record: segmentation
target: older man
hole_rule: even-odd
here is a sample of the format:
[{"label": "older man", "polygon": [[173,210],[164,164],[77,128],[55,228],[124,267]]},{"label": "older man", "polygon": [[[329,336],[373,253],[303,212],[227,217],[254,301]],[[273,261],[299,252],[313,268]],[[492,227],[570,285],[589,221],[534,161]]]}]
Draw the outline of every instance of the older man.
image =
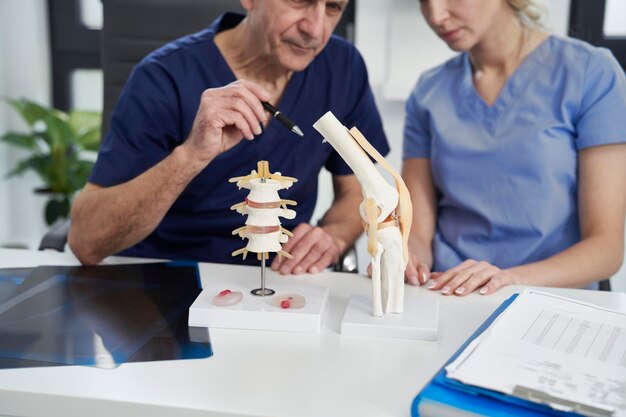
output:
[{"label": "older man", "polygon": [[[259,160],[269,160],[271,170],[298,178],[299,182],[280,197],[298,201],[296,218],[285,223],[285,227],[294,231],[294,236],[284,247],[295,259],[272,262],[272,267],[284,274],[320,271],[337,260],[339,256],[358,236],[362,230],[356,209],[361,199],[359,184],[347,166],[311,127],[314,121],[330,109],[346,125],[356,125],[383,154],[388,152],[388,146],[369,85],[363,60],[352,44],[331,35],[348,0],[240,0],[248,15],[224,14],[208,28],[168,44],[146,57],[134,70],[120,98],[112,117],[110,134],[105,139],[89,182],[74,203],[69,241],[71,248],[84,264],[94,264],[111,254],[233,263],[230,253],[243,243],[230,232],[242,224],[243,218],[228,209],[246,196],[227,179],[250,172]],[[317,197],[317,178],[322,165],[333,174],[335,198],[319,227],[308,225]],[[300,138],[272,119],[262,106],[264,101],[276,104],[302,128],[305,138]]]}]

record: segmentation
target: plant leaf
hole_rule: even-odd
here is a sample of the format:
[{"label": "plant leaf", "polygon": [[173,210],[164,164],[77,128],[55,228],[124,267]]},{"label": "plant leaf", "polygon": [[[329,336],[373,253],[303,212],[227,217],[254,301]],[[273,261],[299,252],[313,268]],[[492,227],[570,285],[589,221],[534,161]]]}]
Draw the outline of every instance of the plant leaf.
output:
[{"label": "plant leaf", "polygon": [[68,172],[68,190],[72,193],[81,189],[82,189],[87,182],[92,169],[94,164],[92,161],[78,160],[69,165],[73,168],[71,172]]},{"label": "plant leaf", "polygon": [[69,122],[70,126],[77,136],[80,136],[84,134],[88,131],[101,128],[101,113],[92,111],[73,111],[69,113]]},{"label": "plant leaf", "polygon": [[43,116],[42,120],[47,125],[47,130],[43,135],[49,144],[53,154],[56,151],[61,152],[65,152],[68,145],[76,141],[75,136],[67,121],[55,114],[50,113]]},{"label": "plant leaf", "polygon": [[66,194],[62,199],[58,199],[54,198],[50,199],[46,205],[45,210],[45,216],[46,222],[49,226],[53,224],[56,219],[61,218],[69,218],[70,206],[69,199]]},{"label": "plant leaf", "polygon": [[75,133],[78,144],[84,149],[88,150],[97,151],[99,147],[101,138],[100,136],[101,124],[101,113],[90,111],[74,111],[69,114],[69,122],[72,129]]},{"label": "plant leaf", "polygon": [[37,136],[30,134],[25,134],[14,132],[8,132],[0,137],[0,140],[8,144],[19,147],[35,151],[38,149],[37,144]]},{"label": "plant leaf", "polygon": [[100,126],[87,131],[81,135],[77,137],[77,140],[83,149],[91,151],[98,151],[100,145],[101,137]]},{"label": "plant leaf", "polygon": [[39,155],[35,155],[24,159],[18,162],[15,168],[5,175],[8,177],[10,177],[23,174],[25,170],[29,169],[33,169],[47,185],[50,181],[49,177],[50,165],[48,156]]},{"label": "plant leaf", "polygon": [[33,127],[36,122],[43,119],[45,115],[50,115],[60,117],[56,115],[64,115],[66,114],[55,109],[47,108],[25,98],[19,99],[5,99],[6,102],[18,112],[30,127]]},{"label": "plant leaf", "polygon": [[30,133],[24,133],[9,132],[0,137],[0,141],[29,150],[31,156],[18,162],[14,168],[6,176],[22,175],[28,169],[35,171],[45,184],[47,189],[70,196],[76,191],[82,188],[86,182],[93,166],[93,162],[84,157],[83,150],[97,151],[100,144],[100,135],[101,117],[99,112],[79,111],[74,111],[68,114],[53,108],[47,108],[26,99],[17,100],[0,97],[16,110],[31,128]]},{"label": "plant leaf", "polygon": [[30,168],[30,160],[31,158],[20,160],[14,168],[5,174],[6,178],[10,178],[10,177],[22,175],[26,169]]}]

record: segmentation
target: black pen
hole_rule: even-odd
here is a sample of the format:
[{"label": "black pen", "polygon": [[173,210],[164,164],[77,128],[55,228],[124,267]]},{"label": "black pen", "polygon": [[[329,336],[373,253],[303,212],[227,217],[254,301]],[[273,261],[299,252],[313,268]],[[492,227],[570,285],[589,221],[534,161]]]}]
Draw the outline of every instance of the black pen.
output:
[{"label": "black pen", "polygon": [[279,110],[268,102],[262,102],[263,107],[267,111],[283,125],[293,132],[302,137],[304,136],[303,133],[299,127]]}]

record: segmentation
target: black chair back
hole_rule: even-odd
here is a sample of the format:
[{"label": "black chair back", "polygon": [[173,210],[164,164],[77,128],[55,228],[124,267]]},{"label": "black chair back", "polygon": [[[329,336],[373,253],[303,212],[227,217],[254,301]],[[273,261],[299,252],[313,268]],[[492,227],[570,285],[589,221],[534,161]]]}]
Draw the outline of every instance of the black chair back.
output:
[{"label": "black chair back", "polygon": [[206,28],[213,20],[226,11],[245,12],[238,0],[103,0],[103,21],[101,53],[104,88],[103,116],[102,131],[103,137],[108,133],[111,114],[123,87],[134,66],[149,53],[170,41],[180,37]]}]

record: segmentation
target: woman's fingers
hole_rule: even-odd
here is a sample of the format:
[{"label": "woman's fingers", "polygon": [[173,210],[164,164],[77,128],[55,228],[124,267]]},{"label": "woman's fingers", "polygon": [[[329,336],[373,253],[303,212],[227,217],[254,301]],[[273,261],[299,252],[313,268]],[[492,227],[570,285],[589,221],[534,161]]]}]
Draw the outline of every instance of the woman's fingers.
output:
[{"label": "woman's fingers", "polygon": [[417,269],[419,282],[421,286],[422,285],[426,284],[430,278],[431,275],[430,270],[427,266],[421,263],[420,263]]},{"label": "woman's fingers", "polygon": [[484,295],[490,294],[503,286],[511,284],[511,278],[509,273],[485,261],[480,262],[470,259],[442,273],[439,272],[431,273],[428,283],[428,288],[432,290],[439,290],[442,294],[463,296],[477,290]]},{"label": "woman's fingers", "polygon": [[406,282],[412,285],[419,285],[418,274],[418,268],[419,262],[416,261],[414,256],[410,256],[409,261],[405,270],[405,282]]},{"label": "woman's fingers", "polygon": [[483,268],[474,272],[464,281],[455,286],[453,290],[455,294],[460,296],[467,295],[491,280],[494,276],[500,272],[500,269],[492,265],[488,264]]},{"label": "woman's fingers", "polygon": [[467,260],[462,263],[436,276],[431,275],[431,279],[427,285],[427,288],[434,290],[443,290],[450,281],[459,273],[473,266],[477,263],[475,260]]},{"label": "woman's fingers", "polygon": [[509,272],[505,271],[501,271],[492,277],[487,284],[482,287],[478,292],[483,295],[488,295],[493,293],[499,289],[507,285],[511,285],[513,283]]},{"label": "woman's fingers", "polygon": [[[446,286],[443,287],[441,291],[444,294],[450,294],[454,293],[458,295],[468,294],[470,281],[478,274],[482,278],[481,284],[492,274],[497,273],[499,269],[486,262],[482,261],[480,262],[475,262],[470,264],[465,268],[457,273],[452,280],[449,281]],[[487,278],[483,277],[487,274]]]}]

